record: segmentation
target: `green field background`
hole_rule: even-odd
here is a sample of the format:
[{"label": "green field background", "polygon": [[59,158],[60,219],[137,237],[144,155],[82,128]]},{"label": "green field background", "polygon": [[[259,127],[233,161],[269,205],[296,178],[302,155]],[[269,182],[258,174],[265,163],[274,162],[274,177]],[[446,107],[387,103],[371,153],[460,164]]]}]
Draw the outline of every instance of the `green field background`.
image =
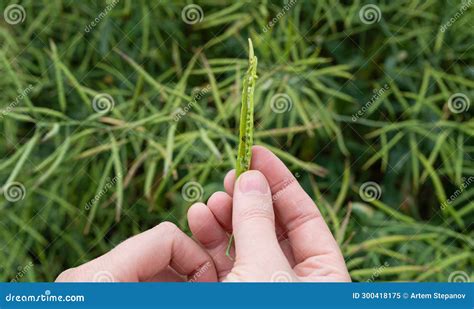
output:
[{"label": "green field background", "polygon": [[[52,281],[62,271],[103,254],[128,237],[168,220],[187,232],[186,211],[194,200],[205,201],[214,191],[223,190],[223,175],[235,165],[242,76],[247,68],[248,38],[252,39],[259,64],[255,98],[255,143],[269,147],[285,162],[317,204],[340,245],[354,281],[474,281],[474,144],[473,99],[474,89],[474,6],[472,1],[417,0],[383,1],[231,1],[227,0],[189,1],[77,1],[59,0],[0,2],[0,187],[0,281]],[[20,5],[19,18],[11,14],[12,4]]]}]

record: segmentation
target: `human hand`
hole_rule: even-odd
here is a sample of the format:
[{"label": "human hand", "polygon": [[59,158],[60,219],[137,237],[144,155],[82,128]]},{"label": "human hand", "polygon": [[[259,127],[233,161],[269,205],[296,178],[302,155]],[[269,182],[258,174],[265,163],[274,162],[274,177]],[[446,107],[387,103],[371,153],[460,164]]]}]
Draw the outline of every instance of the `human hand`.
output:
[{"label": "human hand", "polygon": [[[189,226],[194,236],[213,258],[219,281],[261,281],[292,282],[303,281],[308,282],[351,281],[343,257],[335,240],[315,204],[302,188],[292,174],[276,156],[264,147],[254,146],[250,171],[242,174],[235,184],[235,171],[229,172],[224,181],[226,192],[216,192],[210,198],[207,205],[200,203],[194,204],[188,211]],[[230,233],[234,234],[235,246],[231,251],[235,261],[225,255]]]},{"label": "human hand", "polygon": [[165,222],[125,241],[106,254],[78,267],[69,269],[60,274],[56,282],[136,282],[161,281],[194,281],[199,282],[216,281],[216,270],[212,260],[208,254],[196,243],[173,224],[169,222]]},{"label": "human hand", "polygon": [[[189,224],[194,235],[205,249],[200,247],[173,224],[165,222],[152,229],[128,239],[106,254],[78,267],[66,270],[57,278],[56,282],[80,281],[118,282],[149,281],[221,281],[351,281],[339,249],[327,226],[311,199],[299,185],[291,173],[277,157],[263,147],[253,147],[252,169],[257,170],[245,173],[239,178],[234,193],[235,174],[232,170],[225,179],[226,192],[216,192],[208,201],[208,207],[201,203],[193,205],[188,212]],[[224,254],[229,240],[228,233],[234,233],[236,249],[231,251],[236,255],[235,263]]]}]

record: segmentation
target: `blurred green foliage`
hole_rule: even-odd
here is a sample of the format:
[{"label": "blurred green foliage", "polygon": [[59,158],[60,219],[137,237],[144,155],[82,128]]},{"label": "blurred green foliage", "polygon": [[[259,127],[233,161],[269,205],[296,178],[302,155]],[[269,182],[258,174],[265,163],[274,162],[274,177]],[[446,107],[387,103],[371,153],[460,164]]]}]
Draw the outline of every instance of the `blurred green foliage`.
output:
[{"label": "blurred green foliage", "polygon": [[[343,251],[354,280],[447,281],[453,271],[464,271],[472,280],[474,261],[473,142],[474,126],[471,103],[474,92],[474,56],[472,31],[474,16],[470,1],[410,0],[366,2],[362,1],[240,1],[218,0],[188,1],[20,1],[26,15],[17,23],[0,19],[0,108],[0,182],[3,194],[0,198],[0,280],[50,281],[66,268],[76,266],[106,252],[122,240],[168,219],[187,231],[186,212],[191,203],[181,190],[188,183],[198,184],[196,194],[204,202],[215,190],[221,190],[224,173],[235,166],[242,77],[247,65],[247,37],[252,39],[259,62],[255,101],[255,143],[268,146],[285,161],[320,208]],[[5,198],[12,183],[25,193],[19,201]],[[368,185],[376,196],[360,194]],[[0,0],[3,13],[11,3]]]}]

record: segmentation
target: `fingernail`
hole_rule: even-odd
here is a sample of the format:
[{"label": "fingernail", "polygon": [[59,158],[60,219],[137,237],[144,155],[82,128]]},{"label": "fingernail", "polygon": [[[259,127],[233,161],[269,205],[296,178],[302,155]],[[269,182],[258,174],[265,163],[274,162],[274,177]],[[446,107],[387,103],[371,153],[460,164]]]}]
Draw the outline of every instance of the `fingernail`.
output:
[{"label": "fingernail", "polygon": [[256,192],[263,194],[269,192],[268,184],[266,179],[261,172],[255,171],[249,171],[242,174],[239,178],[238,185],[239,191],[243,193]]}]

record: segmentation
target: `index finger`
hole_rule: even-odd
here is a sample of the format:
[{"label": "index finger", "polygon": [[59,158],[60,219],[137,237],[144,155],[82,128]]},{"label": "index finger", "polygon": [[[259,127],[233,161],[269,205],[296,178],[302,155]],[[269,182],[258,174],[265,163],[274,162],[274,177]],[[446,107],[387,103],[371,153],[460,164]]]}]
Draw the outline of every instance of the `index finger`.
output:
[{"label": "index finger", "polygon": [[63,273],[58,277],[57,281],[92,281],[125,282],[148,281],[170,266],[178,273],[185,276],[191,281],[203,282],[210,281],[216,281],[217,275],[213,261],[205,251],[196,243],[173,224],[169,222],[164,222],[156,227],[128,239],[106,254],[76,268]]}]

